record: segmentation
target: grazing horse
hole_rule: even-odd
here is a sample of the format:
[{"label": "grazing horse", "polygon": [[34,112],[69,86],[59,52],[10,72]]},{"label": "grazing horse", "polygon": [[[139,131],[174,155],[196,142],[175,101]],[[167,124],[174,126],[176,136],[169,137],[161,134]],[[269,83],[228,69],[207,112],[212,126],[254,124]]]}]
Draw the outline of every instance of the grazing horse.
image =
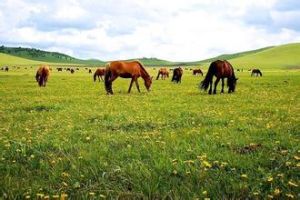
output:
[{"label": "grazing horse", "polygon": [[161,75],[162,80],[165,80],[166,76],[168,78],[169,77],[169,73],[167,69],[165,68],[160,68],[158,72],[158,74],[156,80],[158,80],[160,75]]},{"label": "grazing horse", "polygon": [[177,67],[179,68],[175,68],[173,71],[172,82],[179,83],[180,82],[181,84],[181,78],[183,74],[183,71],[181,67]]},{"label": "grazing horse", "polygon": [[74,69],[70,69],[71,74],[72,74],[76,71]]},{"label": "grazing horse", "polygon": [[120,77],[125,78],[131,78],[130,87],[129,85],[128,93],[130,93],[133,82],[135,82],[138,91],[140,92],[138,81],[138,78],[141,77],[144,79],[144,83],[147,90],[150,91],[150,88],[152,83],[152,79],[141,63],[138,61],[122,62],[124,61],[115,61],[108,63],[105,72],[105,88],[107,92],[107,94],[113,94],[112,86],[112,82],[117,78],[120,76]]},{"label": "grazing horse", "polygon": [[96,80],[98,76],[99,83],[101,78],[102,82],[103,80],[102,76],[106,75],[105,74],[105,69],[103,68],[98,68],[95,72],[93,78],[94,76],[94,83]]},{"label": "grazing horse", "polygon": [[5,71],[9,72],[7,71],[9,71],[9,67],[6,66],[5,69]]},{"label": "grazing horse", "polygon": [[49,68],[47,65],[46,65],[39,67],[39,68],[36,73],[36,77],[35,75],[36,80],[41,88],[41,86],[45,87],[50,73]]},{"label": "grazing horse", "polygon": [[93,70],[89,69],[89,73],[92,73],[92,71]]},{"label": "grazing horse", "polygon": [[227,78],[227,85],[229,88],[228,93],[234,92],[235,91],[236,83],[238,79],[235,77],[234,70],[232,66],[228,61],[224,60],[225,61],[218,60],[213,62],[212,62],[209,67],[208,71],[204,79],[201,83],[200,85],[201,89],[207,90],[210,85],[209,94],[213,93],[212,92],[213,76],[216,76],[217,78],[215,82],[214,87],[213,94],[216,94],[216,88],[221,78],[222,80],[222,88],[221,93],[224,93],[224,78]]},{"label": "grazing horse", "polygon": [[258,69],[252,69],[252,71],[251,76],[255,76],[254,75],[258,76],[262,76],[262,74],[260,70]]},{"label": "grazing horse", "polygon": [[57,70],[58,72],[63,70],[63,68],[59,67],[61,68],[57,68]]},{"label": "grazing horse", "polygon": [[202,77],[203,75],[203,73],[201,69],[194,69],[193,71],[193,75],[201,74]]}]

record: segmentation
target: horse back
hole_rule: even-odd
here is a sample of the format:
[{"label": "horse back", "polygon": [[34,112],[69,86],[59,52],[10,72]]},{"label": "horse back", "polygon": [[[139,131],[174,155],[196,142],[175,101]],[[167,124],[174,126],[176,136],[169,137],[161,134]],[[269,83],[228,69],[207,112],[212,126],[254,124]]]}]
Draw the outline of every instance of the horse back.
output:
[{"label": "horse back", "polygon": [[109,68],[113,74],[116,74],[122,77],[127,78],[135,76],[139,77],[141,75],[140,68],[141,68],[139,62],[135,61],[126,62],[118,61],[114,61],[110,63]]}]

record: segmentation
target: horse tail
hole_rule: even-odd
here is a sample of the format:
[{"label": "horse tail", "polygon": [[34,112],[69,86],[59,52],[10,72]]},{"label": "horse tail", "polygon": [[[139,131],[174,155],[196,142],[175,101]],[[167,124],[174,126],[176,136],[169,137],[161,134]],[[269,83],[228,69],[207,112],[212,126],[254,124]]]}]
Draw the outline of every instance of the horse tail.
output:
[{"label": "horse tail", "polygon": [[38,83],[39,81],[39,75],[40,77],[39,73],[39,69],[36,73],[36,74],[35,78]]},{"label": "horse tail", "polygon": [[208,71],[204,79],[200,84],[200,88],[206,91],[208,88],[211,81],[213,77],[213,69],[215,65],[214,61],[213,63],[210,64]]},{"label": "horse tail", "polygon": [[262,72],[260,70],[259,72],[260,76],[262,76]]},{"label": "horse tail", "polygon": [[107,94],[112,93],[112,82],[111,84],[110,79],[112,75],[112,73],[110,67],[110,66],[109,64],[106,68],[105,73],[105,79],[104,77],[105,81],[105,86],[106,92],[109,93]]}]

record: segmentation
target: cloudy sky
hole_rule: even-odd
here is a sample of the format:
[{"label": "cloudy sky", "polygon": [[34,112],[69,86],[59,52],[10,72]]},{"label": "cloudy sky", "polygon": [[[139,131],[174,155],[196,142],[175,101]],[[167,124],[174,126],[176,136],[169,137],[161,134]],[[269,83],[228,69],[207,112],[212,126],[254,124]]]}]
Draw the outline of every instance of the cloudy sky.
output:
[{"label": "cloudy sky", "polygon": [[79,0],[0,0],[0,41],[1,45],[39,48],[45,50],[62,52],[80,58],[95,58],[103,60],[112,60],[145,57],[155,57],[175,61],[189,61],[198,60],[222,54],[254,49],[272,45],[276,45],[300,41],[300,0],[87,0],[83,1]]}]

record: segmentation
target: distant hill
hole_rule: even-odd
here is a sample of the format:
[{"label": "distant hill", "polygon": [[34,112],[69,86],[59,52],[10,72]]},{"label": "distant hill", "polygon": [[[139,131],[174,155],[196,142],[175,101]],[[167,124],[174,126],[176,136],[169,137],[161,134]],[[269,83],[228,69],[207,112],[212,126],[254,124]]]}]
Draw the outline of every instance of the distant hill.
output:
[{"label": "distant hill", "polygon": [[[251,68],[255,67],[260,68],[266,68],[271,69],[282,68],[300,68],[300,43],[295,43],[283,45],[266,47],[254,50],[230,54],[225,54],[215,57],[203,60],[192,62],[173,62],[156,58],[145,58],[127,59],[130,60],[138,60],[146,66],[162,67],[163,66],[196,66],[203,65],[207,67],[209,63],[217,59],[224,60],[224,59],[228,60],[237,68]],[[47,63],[53,65],[72,65],[70,64],[79,65],[102,66],[107,62],[93,59],[87,60],[83,60],[72,57],[65,54],[54,52],[49,52],[36,49],[16,47],[8,47],[0,46],[0,65],[10,64],[23,65],[29,64],[40,64]]]},{"label": "distant hill", "polygon": [[0,46],[0,53],[3,53],[19,57],[36,61],[38,61],[50,63],[62,63],[77,64],[98,65],[103,65],[104,63],[103,61],[97,60],[83,60],[72,57],[68,55],[56,52],[50,52],[37,49],[33,48],[12,47],[10,47]]},{"label": "distant hill", "polygon": [[300,69],[300,43],[292,43],[294,44],[289,44],[277,46],[261,51],[251,54],[238,57],[230,60],[230,61],[233,65],[237,67],[250,68],[255,68],[253,67],[271,69],[279,68],[284,69],[284,68],[288,69],[289,68],[296,68]]}]

